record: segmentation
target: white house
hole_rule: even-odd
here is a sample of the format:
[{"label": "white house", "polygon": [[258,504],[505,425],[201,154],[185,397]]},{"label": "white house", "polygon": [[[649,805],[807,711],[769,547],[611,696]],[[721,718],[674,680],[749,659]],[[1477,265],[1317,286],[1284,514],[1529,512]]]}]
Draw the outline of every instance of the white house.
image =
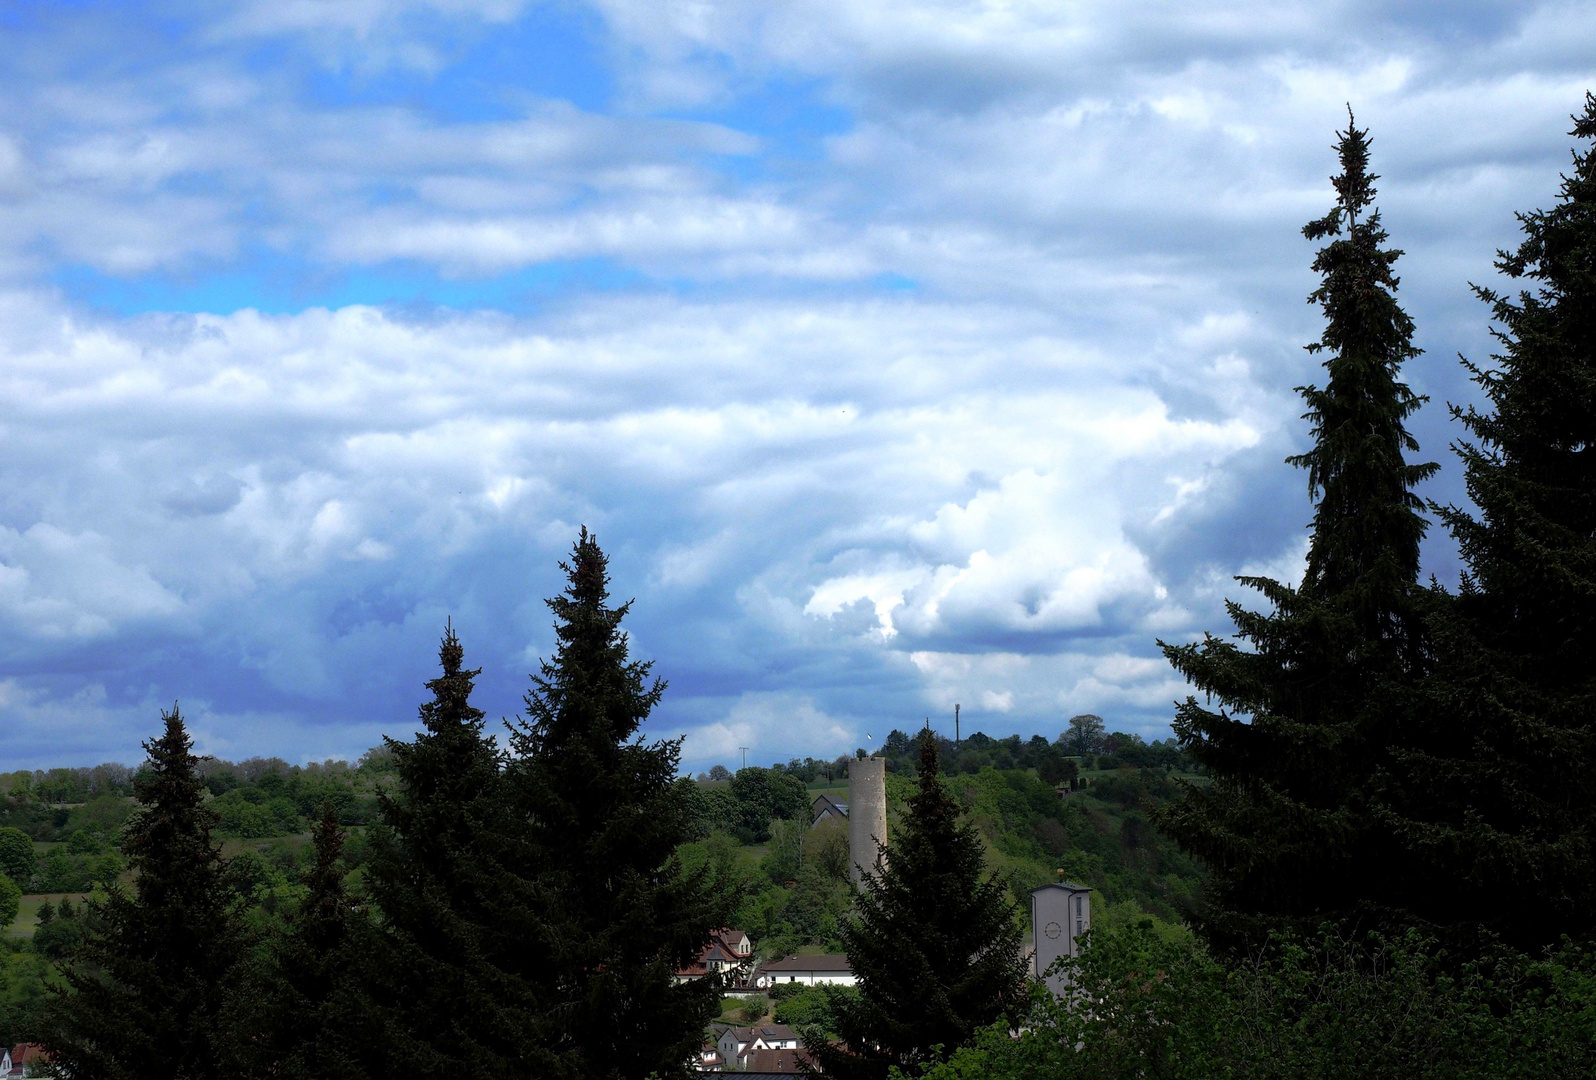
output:
[{"label": "white house", "polygon": [[796,1050],[799,1046],[799,1037],[789,1026],[772,1023],[743,1027],[730,1027],[722,1032],[716,1047],[722,1060],[729,1067],[733,1062],[738,1069],[746,1069],[750,1055],[759,1050]]},{"label": "white house", "polygon": [[855,985],[857,981],[847,957],[839,955],[819,955],[815,956],[791,957],[765,963],[754,974],[753,985],[760,989],[767,989],[777,984],[794,983],[809,985],[826,984]]}]

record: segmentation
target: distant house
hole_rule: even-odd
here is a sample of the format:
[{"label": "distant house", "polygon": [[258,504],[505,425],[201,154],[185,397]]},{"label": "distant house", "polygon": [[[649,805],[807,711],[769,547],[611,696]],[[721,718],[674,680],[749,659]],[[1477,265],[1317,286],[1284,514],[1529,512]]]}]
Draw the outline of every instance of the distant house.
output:
[{"label": "distant house", "polygon": [[796,1051],[800,1041],[798,1035],[787,1025],[773,1023],[741,1027],[729,1027],[722,1032],[716,1047],[727,1068],[734,1067],[740,1070],[748,1070],[750,1055],[762,1051]]},{"label": "distant house", "polygon": [[834,821],[846,823],[848,816],[848,803],[823,794],[812,802],[812,828],[828,821]]},{"label": "distant house", "polygon": [[[784,1076],[813,1071],[815,1063],[813,1058],[804,1049],[769,1049],[754,1051],[747,1055],[744,1070],[745,1075]],[[807,1071],[804,1064],[810,1067]]]},{"label": "distant house", "polygon": [[710,1042],[703,1044],[700,1050],[696,1067],[698,1071],[723,1071],[725,1067],[725,1060],[720,1053],[716,1043]]},{"label": "distant house", "polygon": [[23,1042],[0,1054],[0,1076],[20,1078],[30,1074],[43,1076],[50,1057],[41,1043]]},{"label": "distant house", "polygon": [[692,981],[714,973],[722,975],[727,986],[745,987],[754,965],[752,940],[744,931],[728,928],[719,928],[712,932],[710,941],[702,948],[695,962],[677,970],[673,975],[677,983]]},{"label": "distant house", "polygon": [[753,985],[760,989],[767,989],[773,985],[785,983],[854,985],[857,981],[846,955],[819,955],[817,956],[791,957],[765,963],[753,975]]}]

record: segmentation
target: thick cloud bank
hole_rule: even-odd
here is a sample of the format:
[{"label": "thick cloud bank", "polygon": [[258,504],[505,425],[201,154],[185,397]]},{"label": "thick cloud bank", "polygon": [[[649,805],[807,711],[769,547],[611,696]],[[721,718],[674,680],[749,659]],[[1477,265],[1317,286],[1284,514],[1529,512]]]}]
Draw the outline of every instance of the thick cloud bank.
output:
[{"label": "thick cloud bank", "polygon": [[[1593,77],[1582,6],[1244,5],[898,3],[379,3],[23,8],[0,69],[0,718],[16,765],[129,758],[163,706],[180,697],[213,753],[354,754],[382,733],[406,734],[445,618],[460,627],[490,714],[509,714],[552,637],[542,599],[560,584],[556,563],[585,522],[612,554],[616,593],[634,597],[633,643],[673,685],[654,731],[686,734],[689,765],[840,753],[961,704],[972,727],[1053,733],[1077,710],[1159,736],[1182,689],[1153,643],[1226,628],[1221,605],[1237,572],[1298,573],[1308,509],[1302,478],[1280,463],[1303,438],[1293,386],[1316,376],[1300,345],[1317,335],[1301,224],[1329,205],[1330,142],[1350,100],[1373,130],[1383,204],[1426,355],[1409,374],[1434,399],[1416,425],[1429,457],[1445,458],[1444,402],[1469,395],[1450,353],[1486,354],[1485,314],[1466,292],[1513,233],[1512,212],[1549,201],[1567,152],[1566,118]],[[1430,568],[1452,572],[1446,538],[1431,538]],[[1451,468],[1431,493],[1458,498]]]}]

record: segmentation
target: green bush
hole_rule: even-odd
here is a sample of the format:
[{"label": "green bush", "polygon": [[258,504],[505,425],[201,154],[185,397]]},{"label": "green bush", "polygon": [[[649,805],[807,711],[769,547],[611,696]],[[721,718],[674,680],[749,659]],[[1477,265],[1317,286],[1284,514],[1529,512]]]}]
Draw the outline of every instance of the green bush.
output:
[{"label": "green bush", "polygon": [[1589,1076],[1596,1056],[1596,954],[1573,946],[1539,960],[1513,955],[1457,964],[1417,935],[1352,945],[1329,936],[1312,943],[1279,940],[1268,956],[1229,966],[1215,960],[1190,935],[1142,921],[1121,928],[1094,927],[1082,958],[1064,962],[1077,993],[1061,1001],[1039,988],[1023,1035],[1014,1039],[1006,1028],[990,1028],[945,1064],[926,1071],[928,1080],[1113,1080],[1124,1077],[1196,1080],[1225,1076],[1269,1080],[1308,1077],[1324,1080],[1455,1080]]},{"label": "green bush", "polygon": [[81,917],[66,918],[57,918],[35,930],[32,943],[35,951],[53,961],[59,962],[70,957],[84,937]]},{"label": "green bush", "polygon": [[[837,997],[858,993],[853,988],[843,987],[792,985],[772,988],[772,998],[774,1002],[773,1015],[776,1021],[798,1029],[815,1028],[828,1038],[833,1035],[834,1003]],[[777,989],[789,991],[778,995]]]},{"label": "green bush", "polygon": [[0,828],[0,872],[16,882],[23,883],[30,881],[36,866],[37,858],[32,838],[21,830],[13,827]]},{"label": "green bush", "polygon": [[68,852],[74,854],[97,854],[105,850],[106,844],[103,835],[97,832],[84,829],[73,833],[66,842],[65,847]]},{"label": "green bush", "polygon": [[10,926],[15,920],[19,911],[22,892],[18,884],[8,876],[0,874],[0,932]]},{"label": "green bush", "polygon": [[116,857],[110,853],[105,856],[94,856],[68,853],[63,847],[55,847],[39,862],[32,881],[31,892],[42,893],[65,893],[86,892],[93,889],[104,859]]},{"label": "green bush", "polygon": [[236,789],[214,800],[210,805],[219,815],[219,833],[249,839],[289,835],[301,831],[302,823],[298,807],[291,799],[284,797],[265,799],[260,789]]},{"label": "green bush", "polygon": [[134,801],[122,796],[107,794],[98,797],[82,806],[70,810],[65,827],[77,830],[91,830],[112,838],[135,809]]}]

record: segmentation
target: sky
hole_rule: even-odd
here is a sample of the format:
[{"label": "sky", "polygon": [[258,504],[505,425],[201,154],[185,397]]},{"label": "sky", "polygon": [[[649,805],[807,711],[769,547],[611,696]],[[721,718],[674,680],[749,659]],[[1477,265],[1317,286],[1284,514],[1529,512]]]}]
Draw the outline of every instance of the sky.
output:
[{"label": "sky", "polygon": [[[1053,738],[1080,711],[1151,739],[1164,737],[1183,686],[1156,644],[1229,633],[1225,599],[1256,603],[1233,575],[1300,576],[1311,507],[1303,473],[1282,463],[1307,437],[1296,387],[1319,378],[1307,222],[1330,208],[1335,136],[1350,108],[1371,133],[1382,210],[1423,354],[1405,374],[1431,400],[1411,422],[1424,458],[1444,464],[1426,497],[1464,500],[1447,405],[1478,400],[1456,357],[1489,358],[1491,326],[1469,283],[1494,284],[1494,251],[1517,243],[1515,213],[1552,203],[1571,147],[1569,116],[1596,82],[1596,8],[1586,3],[925,0],[0,0],[0,769],[138,760],[164,709],[179,701],[202,753],[321,761],[412,733],[446,619],[460,632],[490,722],[512,716],[554,637],[545,598],[562,587],[558,564],[584,524],[606,549],[634,651],[670,684],[646,735],[682,737],[684,769],[839,755],[927,722]],[[1457,555],[1439,528],[1425,542],[1425,573],[1455,581]]]}]

